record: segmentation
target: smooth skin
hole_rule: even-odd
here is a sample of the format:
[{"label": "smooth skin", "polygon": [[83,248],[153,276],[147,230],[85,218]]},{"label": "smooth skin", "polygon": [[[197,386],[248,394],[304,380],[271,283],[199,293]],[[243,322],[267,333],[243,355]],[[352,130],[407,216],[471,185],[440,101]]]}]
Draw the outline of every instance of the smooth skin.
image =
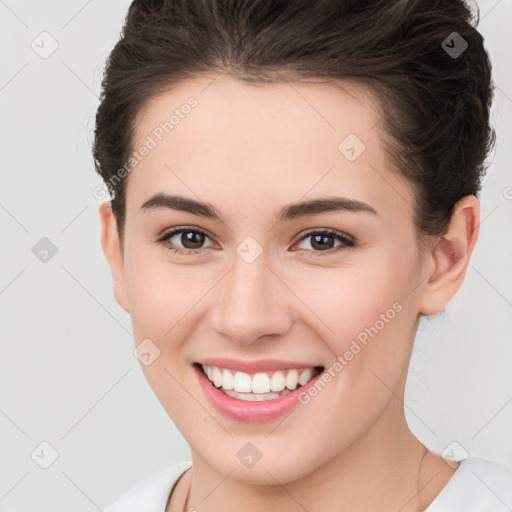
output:
[{"label": "smooth skin", "polygon": [[[166,510],[237,511],[411,511],[425,510],[456,471],[436,454],[428,451],[408,428],[404,413],[403,397],[411,351],[421,316],[438,314],[461,287],[478,236],[480,212],[478,198],[469,195],[458,202],[445,237],[428,239],[425,247],[417,245],[412,214],[413,187],[392,171],[380,137],[379,118],[373,96],[353,84],[345,84],[345,92],[331,84],[310,83],[248,84],[226,76],[203,75],[152,98],[137,120],[134,149],[140,147],[160,124],[192,95],[199,102],[128,175],[124,243],[122,248],[109,201],[101,205],[102,246],[113,275],[115,300],[131,315],[136,346],[147,337],[160,349],[160,355],[150,366],[140,365],[158,399],[190,445],[193,466],[177,483]],[[209,356],[254,360],[270,358],[299,361],[329,368],[365,328],[370,327],[398,300],[403,309],[306,405],[298,405],[288,416],[268,423],[245,423],[228,419],[214,410],[203,394],[191,365]],[[337,211],[277,222],[276,213],[287,204],[328,196],[342,196],[367,203],[379,213]],[[222,214],[222,221],[168,208],[141,209],[142,204],[157,193],[177,194],[210,204]],[[350,134],[355,134],[367,147],[355,161],[349,161],[337,147]],[[331,228],[356,240],[355,247],[346,246],[335,238],[327,238],[328,247],[319,247],[310,234]],[[254,262],[248,264],[235,250],[250,235],[264,250]],[[208,234],[193,245],[180,233],[163,242],[155,241],[175,226],[204,231]],[[242,464],[236,454],[249,441],[263,454],[251,469]],[[190,254],[175,254],[172,247],[192,250]]]}]

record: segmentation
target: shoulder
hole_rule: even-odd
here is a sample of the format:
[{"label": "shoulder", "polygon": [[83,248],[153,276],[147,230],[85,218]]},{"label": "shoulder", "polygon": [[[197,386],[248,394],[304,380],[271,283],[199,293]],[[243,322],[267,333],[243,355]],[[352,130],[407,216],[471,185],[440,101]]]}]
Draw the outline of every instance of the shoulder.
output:
[{"label": "shoulder", "polygon": [[508,511],[512,510],[512,466],[490,460],[477,457],[470,457],[461,461],[457,470],[437,497],[424,512],[487,512],[491,511],[496,512]]},{"label": "shoulder", "polygon": [[185,471],[191,467],[191,461],[184,461],[168,467],[162,470],[141,482],[124,494],[118,499],[107,507],[103,512],[140,512],[142,509],[145,512],[165,512],[167,501],[172,488],[178,479]]}]

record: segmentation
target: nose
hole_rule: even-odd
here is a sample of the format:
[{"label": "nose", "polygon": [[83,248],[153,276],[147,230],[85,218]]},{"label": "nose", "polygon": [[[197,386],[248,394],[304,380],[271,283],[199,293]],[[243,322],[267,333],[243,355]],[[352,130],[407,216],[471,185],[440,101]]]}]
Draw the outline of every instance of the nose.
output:
[{"label": "nose", "polygon": [[227,337],[235,343],[247,345],[257,342],[260,338],[283,335],[287,333],[291,328],[293,320],[292,315],[292,295],[283,283],[269,267],[264,252],[253,263],[248,263],[235,254],[233,266],[217,288],[218,297],[216,297],[214,309],[211,316],[212,328],[218,333]]}]

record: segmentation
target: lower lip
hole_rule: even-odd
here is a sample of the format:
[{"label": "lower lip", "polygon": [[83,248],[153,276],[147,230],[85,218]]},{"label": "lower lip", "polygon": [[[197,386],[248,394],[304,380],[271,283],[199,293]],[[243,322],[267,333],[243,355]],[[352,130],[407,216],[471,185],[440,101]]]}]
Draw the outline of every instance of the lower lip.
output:
[{"label": "lower lip", "polygon": [[304,385],[279,398],[262,401],[247,401],[241,400],[228,396],[213,385],[198,366],[193,365],[193,368],[197,375],[201,386],[206,396],[214,408],[228,418],[243,422],[266,422],[276,419],[293,410],[299,403],[299,394],[308,392],[308,388],[314,385],[317,379],[320,378],[323,372],[321,372]]}]

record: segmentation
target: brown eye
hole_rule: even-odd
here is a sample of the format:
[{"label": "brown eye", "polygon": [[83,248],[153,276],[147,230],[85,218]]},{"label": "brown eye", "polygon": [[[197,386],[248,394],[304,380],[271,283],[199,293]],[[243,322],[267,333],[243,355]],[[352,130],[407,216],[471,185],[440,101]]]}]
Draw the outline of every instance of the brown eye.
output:
[{"label": "brown eye", "polygon": [[205,237],[202,233],[191,231],[181,231],[180,241],[184,246],[185,248],[192,249],[198,249],[204,242]]},{"label": "brown eye", "polygon": [[[299,241],[299,243],[310,238],[311,240],[309,245],[313,250],[305,250],[309,255],[320,256],[324,255],[318,253],[326,253],[326,255],[349,248],[355,247],[355,241],[341,233],[333,230],[323,230],[319,231],[312,231],[303,236]],[[341,243],[337,246],[334,245],[336,241]],[[305,249],[299,249],[303,251]]]},{"label": "brown eye", "polygon": [[158,239],[158,242],[166,244],[171,251],[182,254],[198,253],[202,251],[205,240],[209,238],[206,233],[200,230],[188,228],[179,228],[166,233],[162,237]]}]

